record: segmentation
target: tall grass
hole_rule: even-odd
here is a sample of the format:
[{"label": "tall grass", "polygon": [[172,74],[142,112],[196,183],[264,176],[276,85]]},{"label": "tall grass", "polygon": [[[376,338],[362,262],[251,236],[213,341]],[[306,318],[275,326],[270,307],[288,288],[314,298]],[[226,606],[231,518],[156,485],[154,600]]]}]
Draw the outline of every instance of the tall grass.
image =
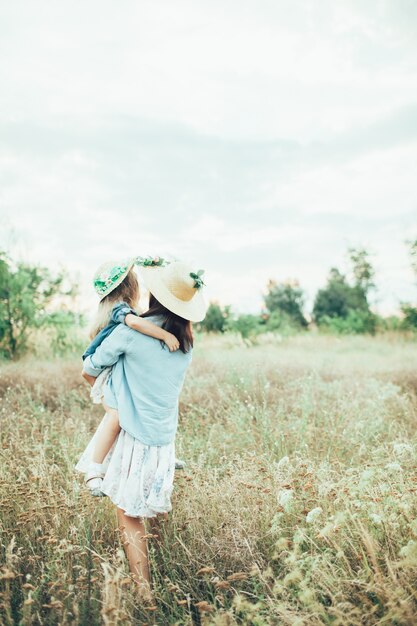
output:
[{"label": "tall grass", "polygon": [[187,460],[187,471],[177,474],[171,516],[166,526],[162,545],[150,544],[156,603],[150,610],[140,606],[134,592],[119,539],[113,504],[107,499],[90,498],[73,467],[103,414],[89,403],[87,387],[80,381],[80,362],[75,360],[42,362],[31,359],[1,366],[1,436],[0,481],[1,526],[0,621],[4,625],[107,624],[202,624],[215,626],[284,624],[293,625],[416,624],[417,540],[417,482],[416,461],[417,355],[414,343],[395,339],[337,338],[306,336],[252,346],[236,345],[229,339],[207,339],[198,345],[182,396],[177,455]]}]

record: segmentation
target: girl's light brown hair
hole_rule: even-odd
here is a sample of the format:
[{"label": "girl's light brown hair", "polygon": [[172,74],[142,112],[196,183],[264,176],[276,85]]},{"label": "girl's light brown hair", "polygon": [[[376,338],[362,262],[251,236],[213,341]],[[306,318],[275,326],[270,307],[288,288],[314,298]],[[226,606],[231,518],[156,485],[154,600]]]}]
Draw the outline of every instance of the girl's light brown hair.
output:
[{"label": "girl's light brown hair", "polygon": [[120,284],[99,302],[98,309],[90,330],[90,339],[94,338],[109,322],[112,309],[119,302],[125,302],[130,306],[135,309],[138,303],[140,293],[138,280],[136,274],[132,269]]}]

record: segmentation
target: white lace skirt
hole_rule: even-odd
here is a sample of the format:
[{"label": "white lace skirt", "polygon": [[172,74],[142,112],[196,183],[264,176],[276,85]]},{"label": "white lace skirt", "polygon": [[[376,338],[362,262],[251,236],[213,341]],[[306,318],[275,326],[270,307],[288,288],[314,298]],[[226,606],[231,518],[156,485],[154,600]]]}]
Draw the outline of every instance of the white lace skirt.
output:
[{"label": "white lace skirt", "polygon": [[[166,445],[158,446],[145,445],[122,429],[109,452],[103,462],[104,476],[102,490],[112,501],[116,506],[124,510],[127,515],[133,517],[154,517],[159,513],[169,512],[172,508],[171,501],[175,468],[175,442]],[[106,413],[75,467],[76,470],[83,473],[87,472],[91,463],[97,437],[106,422]]]}]

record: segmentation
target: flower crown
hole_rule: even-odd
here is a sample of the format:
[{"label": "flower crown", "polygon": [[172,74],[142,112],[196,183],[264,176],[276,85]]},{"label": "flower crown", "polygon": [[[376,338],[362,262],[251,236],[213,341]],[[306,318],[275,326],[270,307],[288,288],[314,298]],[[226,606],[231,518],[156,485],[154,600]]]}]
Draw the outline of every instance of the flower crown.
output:
[{"label": "flower crown", "polygon": [[140,256],[135,259],[134,263],[139,266],[148,267],[163,267],[169,264],[169,262],[161,257],[150,257],[152,256],[144,257],[140,257]]}]

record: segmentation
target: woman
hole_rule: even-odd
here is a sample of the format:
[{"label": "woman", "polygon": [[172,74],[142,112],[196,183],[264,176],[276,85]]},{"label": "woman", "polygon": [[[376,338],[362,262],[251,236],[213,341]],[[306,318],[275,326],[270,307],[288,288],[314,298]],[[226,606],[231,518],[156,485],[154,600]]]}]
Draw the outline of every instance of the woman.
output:
[{"label": "woman", "polygon": [[[83,365],[83,374],[86,378],[97,377],[104,368],[114,365],[104,396],[106,405],[118,411],[121,430],[115,442],[103,462],[104,475],[101,489],[116,504],[118,522],[132,575],[144,592],[149,591],[150,578],[144,517],[153,520],[170,512],[175,464],[175,438],[178,420],[178,400],[187,368],[191,362],[193,341],[191,322],[203,320],[207,309],[202,292],[202,271],[195,273],[183,262],[174,262],[164,267],[142,267],[140,273],[150,293],[150,308],[143,316],[176,336],[180,344],[180,349],[171,353],[163,343],[121,324],[101,344],[94,353],[86,358]],[[76,466],[77,470],[86,472],[90,465],[96,437],[105,421],[106,415]]]}]

